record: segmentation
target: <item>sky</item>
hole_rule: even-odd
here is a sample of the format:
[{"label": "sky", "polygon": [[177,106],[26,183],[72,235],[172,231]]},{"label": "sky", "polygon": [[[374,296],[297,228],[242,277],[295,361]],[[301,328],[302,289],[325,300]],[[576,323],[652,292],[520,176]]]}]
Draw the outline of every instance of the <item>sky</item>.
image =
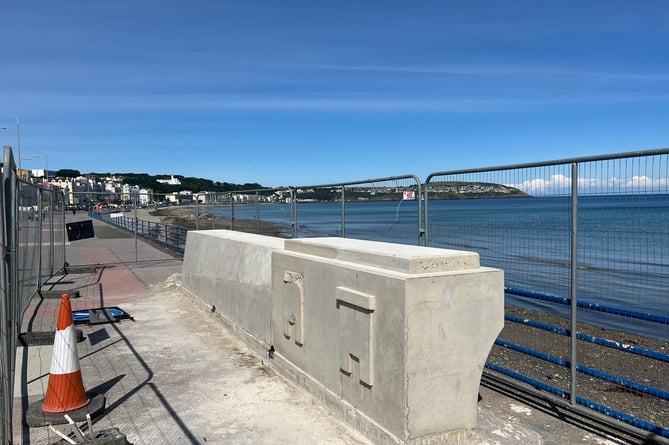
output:
[{"label": "sky", "polygon": [[0,10],[3,41],[0,68],[0,128],[0,143],[17,148],[19,138],[23,168],[75,169],[87,172],[174,174],[241,184],[256,183],[269,187],[324,184],[412,174],[424,180],[430,173],[669,147],[669,4],[666,0],[516,1],[325,1],[185,0],[50,1],[6,2]]}]

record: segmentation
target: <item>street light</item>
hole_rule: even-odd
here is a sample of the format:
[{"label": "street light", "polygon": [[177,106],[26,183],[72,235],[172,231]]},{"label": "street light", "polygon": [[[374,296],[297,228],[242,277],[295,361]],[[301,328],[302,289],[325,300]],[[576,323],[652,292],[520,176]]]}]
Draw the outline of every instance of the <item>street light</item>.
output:
[{"label": "street light", "polygon": [[45,166],[43,179],[43,183],[47,181],[48,181],[48,154],[46,150],[44,156],[38,155],[37,155],[21,158],[19,160],[24,159],[22,160],[27,160],[40,159],[43,157],[45,161]]},{"label": "street light", "polygon": [[[41,157],[40,155],[37,155],[33,156],[29,156],[21,158],[19,158],[19,166],[21,160],[29,160],[40,159]],[[20,177],[25,180],[27,181],[29,179],[30,175],[30,173],[25,176],[27,177],[23,178],[22,174],[22,171],[21,167],[19,167]]]},{"label": "street light", "polygon": [[[20,129],[18,115],[17,117],[16,125],[17,137],[17,141],[18,161],[18,167],[20,171],[21,169],[21,159],[20,138]],[[13,130],[13,129],[5,127],[0,127],[0,130]]]}]

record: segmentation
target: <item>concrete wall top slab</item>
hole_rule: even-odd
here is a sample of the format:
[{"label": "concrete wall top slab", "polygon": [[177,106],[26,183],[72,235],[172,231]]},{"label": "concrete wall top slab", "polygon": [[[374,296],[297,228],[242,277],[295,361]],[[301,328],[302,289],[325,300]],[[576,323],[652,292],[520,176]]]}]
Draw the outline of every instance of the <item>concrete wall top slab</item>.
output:
[{"label": "concrete wall top slab", "polygon": [[220,229],[218,230],[211,230],[191,231],[188,233],[196,233],[217,238],[234,239],[235,241],[247,243],[252,243],[261,245],[275,249],[284,249],[284,239],[275,237],[250,233]]},{"label": "concrete wall top slab", "polygon": [[285,240],[285,250],[288,251],[382,268],[408,274],[440,273],[466,270],[479,269],[480,265],[480,259],[478,253],[435,248],[345,238],[325,237],[323,238],[314,238]]}]

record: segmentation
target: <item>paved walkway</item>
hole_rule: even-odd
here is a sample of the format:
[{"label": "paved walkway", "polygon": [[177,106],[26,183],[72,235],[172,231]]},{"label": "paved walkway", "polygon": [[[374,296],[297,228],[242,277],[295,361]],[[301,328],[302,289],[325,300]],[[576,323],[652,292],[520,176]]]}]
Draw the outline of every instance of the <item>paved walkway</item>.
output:
[{"label": "paved walkway", "polygon": [[[95,238],[68,243],[66,258],[71,266],[95,266],[95,271],[73,273],[53,279],[42,289],[79,291],[80,298],[72,299],[73,310],[113,306],[119,306],[134,317],[114,324],[78,325],[85,337],[77,348],[86,390],[105,394],[106,408],[102,416],[95,420],[94,431],[117,427],[133,445],[178,444],[371,444],[369,440],[331,415],[307,393],[276,373],[264,357],[259,356],[230,334],[218,321],[183,294],[178,287],[181,260],[104,223],[94,221]],[[553,444],[576,443],[618,444],[627,442],[609,436],[578,419],[570,420],[563,413],[545,404],[514,398],[482,386],[479,407],[479,444]],[[53,346],[30,346],[18,348],[14,411],[14,444],[49,444],[60,439],[46,427],[29,428],[21,422],[28,405],[44,398],[52,356]],[[54,331],[59,299],[35,298],[24,318],[23,332]],[[86,219],[85,215],[68,216],[68,221]],[[59,431],[70,432],[67,426],[58,426]]]}]

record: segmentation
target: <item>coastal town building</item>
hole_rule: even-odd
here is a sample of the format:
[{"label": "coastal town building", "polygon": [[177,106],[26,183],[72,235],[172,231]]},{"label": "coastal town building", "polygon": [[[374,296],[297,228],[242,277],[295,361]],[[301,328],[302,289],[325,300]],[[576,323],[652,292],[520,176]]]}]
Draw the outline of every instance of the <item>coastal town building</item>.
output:
[{"label": "coastal town building", "polygon": [[181,185],[181,181],[177,178],[175,178],[172,174],[170,178],[171,179],[157,179],[157,182],[164,184],[171,185]]}]

